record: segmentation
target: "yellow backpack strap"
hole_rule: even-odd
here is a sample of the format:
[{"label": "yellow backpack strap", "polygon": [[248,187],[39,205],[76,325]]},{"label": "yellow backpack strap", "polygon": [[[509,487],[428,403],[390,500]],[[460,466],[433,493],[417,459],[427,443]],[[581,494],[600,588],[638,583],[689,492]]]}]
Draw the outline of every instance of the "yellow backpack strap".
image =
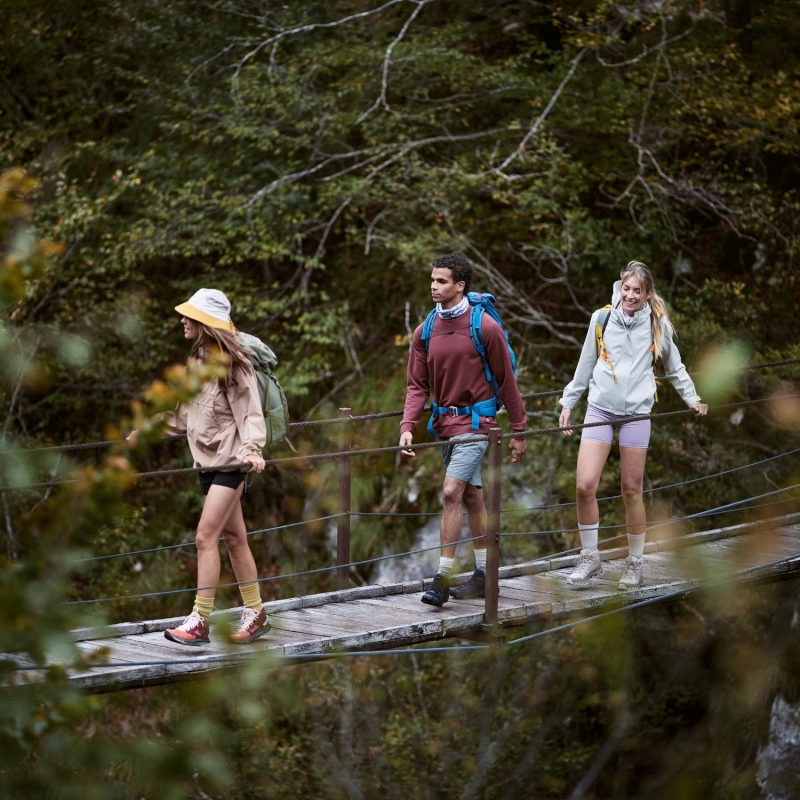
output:
[{"label": "yellow backpack strap", "polygon": [[595,325],[595,334],[598,359],[601,355],[601,353],[605,348],[603,339],[604,333],[608,323],[612,306],[609,304],[599,310]]},{"label": "yellow backpack strap", "polygon": [[597,353],[597,357],[605,361],[610,366],[615,383],[617,382],[614,366],[608,354],[604,339],[604,333],[610,318],[612,307],[610,304],[603,307],[598,314],[595,324],[595,334]]}]

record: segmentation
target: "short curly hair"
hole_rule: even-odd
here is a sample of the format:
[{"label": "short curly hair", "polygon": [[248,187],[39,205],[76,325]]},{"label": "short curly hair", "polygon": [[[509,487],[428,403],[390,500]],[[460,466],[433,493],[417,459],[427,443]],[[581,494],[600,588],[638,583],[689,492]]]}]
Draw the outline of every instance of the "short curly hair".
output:
[{"label": "short curly hair", "polygon": [[433,261],[433,268],[442,268],[451,270],[454,283],[462,281],[465,283],[464,293],[465,295],[469,292],[473,275],[473,268],[471,262],[462,255],[454,253],[438,257]]}]

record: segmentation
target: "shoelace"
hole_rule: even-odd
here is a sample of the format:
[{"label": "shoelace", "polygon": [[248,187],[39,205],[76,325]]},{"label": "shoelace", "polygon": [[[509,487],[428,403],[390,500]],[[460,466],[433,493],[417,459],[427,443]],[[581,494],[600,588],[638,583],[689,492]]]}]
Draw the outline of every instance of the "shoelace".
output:
[{"label": "shoelace", "polygon": [[179,630],[187,632],[196,627],[203,622],[202,616],[194,609],[184,622],[177,628]]},{"label": "shoelace", "polygon": [[260,612],[247,606],[243,612],[242,617],[240,622],[239,631],[248,628],[257,617]]},{"label": "shoelace", "polygon": [[623,578],[630,577],[636,579],[636,568],[640,565],[640,560],[637,559],[636,561],[629,561],[626,566],[625,572]]},{"label": "shoelace", "polygon": [[588,552],[582,552],[580,556],[578,567],[581,567],[590,565],[592,561],[592,554]]}]

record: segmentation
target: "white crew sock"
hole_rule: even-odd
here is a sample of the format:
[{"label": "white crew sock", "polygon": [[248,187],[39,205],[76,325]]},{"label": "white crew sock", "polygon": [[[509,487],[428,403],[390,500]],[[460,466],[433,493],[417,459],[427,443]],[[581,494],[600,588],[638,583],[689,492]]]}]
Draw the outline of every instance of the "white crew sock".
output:
[{"label": "white crew sock", "polygon": [[634,535],[628,534],[627,537],[628,543],[629,555],[638,558],[643,558],[646,534]]},{"label": "white crew sock", "polygon": [[452,576],[453,570],[454,558],[448,558],[440,555],[439,566],[437,570],[437,574],[441,574],[446,576],[448,578]]},{"label": "white crew sock", "polygon": [[589,525],[578,524],[582,548],[590,552],[594,552],[598,550],[598,536],[599,522]]},{"label": "white crew sock", "polygon": [[486,568],[487,552],[486,548],[480,549],[474,549],[476,569],[486,572]]}]

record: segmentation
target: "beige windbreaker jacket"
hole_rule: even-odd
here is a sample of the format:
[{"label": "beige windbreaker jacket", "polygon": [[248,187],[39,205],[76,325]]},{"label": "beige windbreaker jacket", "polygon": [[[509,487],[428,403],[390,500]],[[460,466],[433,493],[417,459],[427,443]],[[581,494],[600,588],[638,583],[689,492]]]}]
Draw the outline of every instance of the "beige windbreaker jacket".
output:
[{"label": "beige windbreaker jacket", "polygon": [[266,443],[266,430],[263,411],[253,370],[238,369],[234,375],[236,383],[224,390],[216,380],[209,381],[190,405],[179,406],[175,414],[167,419],[167,435],[186,433],[196,467],[225,467],[240,463],[246,455],[262,455],[262,450]]},{"label": "beige windbreaker jacket", "polygon": [[[617,281],[614,285],[612,310],[604,336],[607,352],[614,366],[614,373],[609,365],[597,356],[595,325],[599,311],[593,314],[573,380],[565,387],[560,403],[563,407],[572,409],[588,386],[590,404],[609,413],[626,416],[651,413],[656,387],[652,364],[652,347],[651,314],[649,303],[635,315],[630,327],[624,324],[617,309],[621,282]],[[662,328],[663,332],[661,360],[667,380],[672,384],[688,407],[701,401],[694,384],[681,360],[680,354],[674,342],[670,323],[665,321]]]}]

